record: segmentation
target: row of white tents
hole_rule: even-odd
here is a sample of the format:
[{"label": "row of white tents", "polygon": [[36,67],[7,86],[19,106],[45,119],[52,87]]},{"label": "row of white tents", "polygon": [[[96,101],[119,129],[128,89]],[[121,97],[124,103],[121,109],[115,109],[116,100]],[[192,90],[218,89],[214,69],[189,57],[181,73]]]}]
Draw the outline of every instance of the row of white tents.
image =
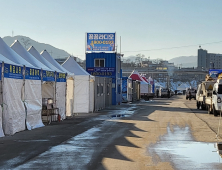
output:
[{"label": "row of white tents", "polygon": [[73,113],[86,113],[93,112],[94,108],[94,83],[95,77],[92,76],[79,66],[71,56],[61,65],[56,62],[49,53],[45,50],[40,53],[32,46],[27,50],[21,45],[19,41],[15,41],[10,48],[0,37],[0,62],[1,66],[0,97],[0,102],[1,106],[0,113],[0,137],[7,135],[12,135],[17,132],[27,129],[29,130],[44,126],[41,115],[42,107],[42,98],[52,98],[59,109],[59,113],[62,119],[64,119],[68,116],[72,116]]}]

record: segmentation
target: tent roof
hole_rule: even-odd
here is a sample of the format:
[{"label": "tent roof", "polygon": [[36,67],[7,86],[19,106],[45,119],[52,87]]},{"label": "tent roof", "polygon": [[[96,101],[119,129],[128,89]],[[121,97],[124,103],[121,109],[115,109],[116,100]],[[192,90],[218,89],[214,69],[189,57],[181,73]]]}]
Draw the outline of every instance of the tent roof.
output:
[{"label": "tent roof", "polygon": [[183,83],[181,84],[181,85],[177,87],[177,90],[187,90],[185,89],[189,87],[187,84]]},{"label": "tent roof", "polygon": [[63,67],[70,72],[75,74],[76,75],[91,75],[83,69],[74,59],[73,57],[69,56],[66,61],[62,64],[62,68]]},{"label": "tent roof", "polygon": [[5,57],[17,64],[26,65],[24,66],[28,67],[37,68],[34,66],[24,59],[13,50],[3,41],[1,37],[0,38],[0,54],[1,54]]},{"label": "tent roof", "polygon": [[141,76],[144,81],[148,83],[149,83],[145,76]]},{"label": "tent roof", "polygon": [[142,82],[146,82],[144,83],[148,84],[140,75],[138,71],[134,70],[129,77],[133,79],[131,80],[138,80]]},{"label": "tent roof", "polygon": [[17,65],[22,66],[22,65],[14,63],[14,62],[5,57],[1,54],[0,55],[0,62],[2,63],[3,62],[7,64]]},{"label": "tent roof", "polygon": [[40,55],[36,49],[32,46],[28,49],[29,54],[30,53],[31,54],[38,60],[42,63],[49,68],[54,71],[61,72],[60,70],[55,67],[50,63],[42,56]]},{"label": "tent roof", "polygon": [[58,69],[59,69],[61,73],[61,71],[69,74],[73,74],[67,70],[63,67],[54,59],[52,57],[46,50],[44,50],[39,54],[41,55],[50,63]]},{"label": "tent roof", "polygon": [[34,66],[38,68],[40,68],[44,70],[46,70],[53,71],[47,67],[38,60],[35,57],[25,50],[25,49],[20,43],[17,39],[11,46],[12,49],[23,58]]}]

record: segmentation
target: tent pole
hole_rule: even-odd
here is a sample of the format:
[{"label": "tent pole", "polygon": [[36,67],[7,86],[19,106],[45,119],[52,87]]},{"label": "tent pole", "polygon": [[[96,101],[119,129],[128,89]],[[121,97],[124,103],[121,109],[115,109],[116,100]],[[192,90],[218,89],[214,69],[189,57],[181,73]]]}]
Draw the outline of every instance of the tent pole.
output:
[{"label": "tent pole", "polygon": [[3,90],[4,82],[4,62],[2,62],[2,66],[1,70],[2,68],[1,72],[2,70],[1,75],[1,98],[2,104],[1,102],[2,116],[2,123],[1,121],[2,124],[2,128],[4,133],[3,121],[3,117],[4,113],[3,115],[4,108],[3,110],[4,104]]}]

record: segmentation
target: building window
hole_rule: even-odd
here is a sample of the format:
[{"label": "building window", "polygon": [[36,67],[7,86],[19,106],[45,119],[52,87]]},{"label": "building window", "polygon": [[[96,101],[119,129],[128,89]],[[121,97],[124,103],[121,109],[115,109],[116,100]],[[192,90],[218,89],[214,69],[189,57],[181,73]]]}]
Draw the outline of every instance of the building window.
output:
[{"label": "building window", "polygon": [[94,62],[94,67],[105,67],[105,59],[95,59]]}]

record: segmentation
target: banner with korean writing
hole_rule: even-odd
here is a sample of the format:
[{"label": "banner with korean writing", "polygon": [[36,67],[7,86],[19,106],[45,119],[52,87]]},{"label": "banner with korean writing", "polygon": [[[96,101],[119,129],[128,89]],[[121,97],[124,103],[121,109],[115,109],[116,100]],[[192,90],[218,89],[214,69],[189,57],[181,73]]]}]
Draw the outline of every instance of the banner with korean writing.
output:
[{"label": "banner with korean writing", "polygon": [[43,81],[55,81],[55,72],[51,71],[47,71],[43,70],[42,73]]},{"label": "banner with korean writing", "polygon": [[86,36],[87,36],[86,41],[87,41],[86,44],[86,51],[115,51],[115,33],[87,33]]},{"label": "banner with korean writing", "polygon": [[4,77],[7,78],[22,79],[23,79],[23,73],[22,75],[23,69],[23,67],[21,66],[12,65],[8,64],[5,63],[4,66]]},{"label": "banner with korean writing", "polygon": [[115,77],[116,75],[116,68],[112,67],[96,67],[92,68],[87,68],[87,72],[92,75],[95,76],[111,77]]},{"label": "banner with korean writing", "polygon": [[66,73],[57,73],[56,80],[58,82],[66,82]]},{"label": "banner with korean writing", "polygon": [[41,80],[41,70],[39,69],[37,69],[26,67],[25,74],[25,79],[40,80]]}]

